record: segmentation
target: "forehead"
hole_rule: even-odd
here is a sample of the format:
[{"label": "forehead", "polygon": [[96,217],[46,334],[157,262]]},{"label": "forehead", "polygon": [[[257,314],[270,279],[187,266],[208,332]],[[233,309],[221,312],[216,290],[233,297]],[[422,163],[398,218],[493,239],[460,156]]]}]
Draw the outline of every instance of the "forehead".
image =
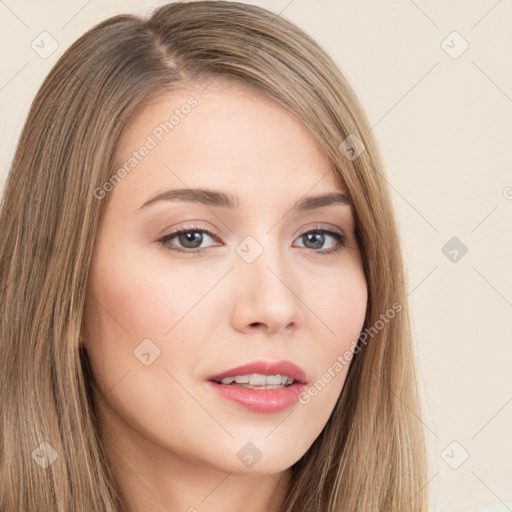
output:
[{"label": "forehead", "polygon": [[242,202],[255,198],[273,200],[287,196],[295,198],[310,193],[316,194],[336,190],[344,190],[319,144],[305,126],[287,110],[258,91],[236,83],[220,82],[211,87],[191,86],[153,98],[140,107],[128,121],[116,151],[116,168],[124,165],[146,146],[145,156],[137,159],[128,179],[122,185],[123,194],[140,197],[167,188],[182,187],[225,188],[237,193]]}]

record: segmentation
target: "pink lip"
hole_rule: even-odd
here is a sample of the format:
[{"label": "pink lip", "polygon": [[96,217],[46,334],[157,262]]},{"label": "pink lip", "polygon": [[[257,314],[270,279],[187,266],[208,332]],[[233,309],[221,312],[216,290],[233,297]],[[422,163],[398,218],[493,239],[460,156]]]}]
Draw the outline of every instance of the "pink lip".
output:
[{"label": "pink lip", "polygon": [[[262,361],[256,361],[251,363],[231,369],[219,374],[211,376],[206,383],[210,388],[221,396],[238,404],[254,412],[267,413],[280,412],[298,401],[298,396],[306,389],[306,374],[301,368],[288,361],[281,361],[273,363]],[[280,389],[253,389],[219,384],[220,380],[226,377],[251,374],[256,373],[267,375],[285,375],[294,379],[294,384]]]},{"label": "pink lip", "polygon": [[254,412],[265,413],[274,413],[285,409],[298,401],[298,397],[305,389],[306,385],[295,383],[290,386],[279,389],[251,389],[240,387],[233,387],[228,385],[224,385],[211,381],[205,383],[214,391],[223,397],[236,403]]},{"label": "pink lip", "polygon": [[256,373],[266,375],[285,375],[294,379],[297,383],[306,384],[306,375],[303,369],[288,361],[269,362],[267,361],[255,361],[250,363],[230,369],[222,373],[208,377],[208,381],[219,381],[224,378],[239,375],[246,375]]}]

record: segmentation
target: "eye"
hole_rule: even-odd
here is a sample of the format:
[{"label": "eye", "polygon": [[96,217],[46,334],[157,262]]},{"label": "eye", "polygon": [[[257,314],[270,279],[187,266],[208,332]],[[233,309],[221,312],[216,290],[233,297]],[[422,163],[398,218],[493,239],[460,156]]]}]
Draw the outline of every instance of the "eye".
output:
[{"label": "eye", "polygon": [[[158,241],[167,249],[186,253],[200,253],[207,247],[200,247],[205,238],[204,233],[207,237],[212,238],[216,236],[216,234],[208,230],[193,227],[191,228],[183,228],[163,237],[163,238]],[[181,246],[177,246],[171,241],[175,239],[181,244]]]},{"label": "eye", "polygon": [[[178,229],[170,234],[165,236],[158,241],[165,249],[190,254],[199,254],[209,247],[201,247],[202,243],[208,238],[215,238],[218,234],[208,230],[194,227]],[[306,245],[302,246],[316,253],[328,255],[339,251],[346,246],[344,234],[333,229],[319,228],[315,228],[306,232],[299,236],[298,240],[303,240]],[[318,250],[325,244],[326,236],[334,240],[328,249]]]},{"label": "eye", "polygon": [[[304,240],[305,246],[305,247],[321,254],[327,255],[335,253],[339,251],[346,246],[345,235],[332,229],[322,228],[316,228],[303,233],[297,240]],[[316,250],[325,244],[326,236],[334,240],[330,247],[321,251]]]}]

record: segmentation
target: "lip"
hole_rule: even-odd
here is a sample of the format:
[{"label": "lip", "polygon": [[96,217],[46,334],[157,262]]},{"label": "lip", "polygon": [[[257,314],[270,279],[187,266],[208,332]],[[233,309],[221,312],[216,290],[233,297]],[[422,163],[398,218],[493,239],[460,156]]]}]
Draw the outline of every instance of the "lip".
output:
[{"label": "lip", "polygon": [[206,384],[210,389],[222,397],[233,402],[242,407],[258,413],[276,413],[285,409],[297,402],[301,393],[305,390],[306,386],[302,384],[296,383],[284,388],[276,389],[252,389],[219,384],[213,381],[207,381]]},{"label": "lip", "polygon": [[[269,362],[265,361],[255,361],[245,365],[239,366],[209,377],[206,384],[210,389],[224,398],[234,402],[238,405],[253,412],[264,413],[275,413],[285,409],[297,402],[300,394],[305,390],[307,378],[303,369],[288,361]],[[285,375],[294,379],[294,383],[287,387],[271,389],[253,389],[220,384],[220,380],[226,377],[232,377],[238,375],[247,375],[253,373],[268,375]]]},{"label": "lip", "polygon": [[233,377],[239,375],[246,375],[255,373],[265,375],[285,375],[293,379],[296,383],[305,384],[307,379],[304,370],[298,366],[288,361],[282,361],[272,362],[260,360],[226,370],[225,372],[208,377],[208,381],[220,381],[224,378],[229,377]]}]

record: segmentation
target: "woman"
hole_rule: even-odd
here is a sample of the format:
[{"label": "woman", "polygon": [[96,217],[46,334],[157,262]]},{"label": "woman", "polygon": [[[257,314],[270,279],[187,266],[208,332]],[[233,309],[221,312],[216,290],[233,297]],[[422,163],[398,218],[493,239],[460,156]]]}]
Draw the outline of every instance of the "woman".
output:
[{"label": "woman", "polygon": [[243,510],[254,512],[425,511],[427,504],[425,451],[416,386],[400,243],[381,161],[362,108],[345,78],[318,44],[288,21],[261,8],[234,2],[201,1],[164,4],[148,20],[132,15],[115,16],[94,27],[69,48],[53,68],[35,98],[17,148],[4,193],[0,222],[3,241],[0,254],[2,291],[0,340],[3,365],[1,388],[1,511]]}]

